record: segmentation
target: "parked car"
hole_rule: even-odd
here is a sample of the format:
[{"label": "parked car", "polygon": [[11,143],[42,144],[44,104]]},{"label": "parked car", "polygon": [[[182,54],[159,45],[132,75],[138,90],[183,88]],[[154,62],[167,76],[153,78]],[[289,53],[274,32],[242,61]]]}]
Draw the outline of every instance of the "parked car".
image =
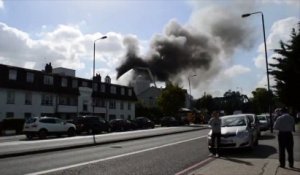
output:
[{"label": "parked car", "polygon": [[29,119],[25,121],[23,131],[27,138],[31,139],[35,136],[37,136],[42,139],[46,138],[49,135],[55,135],[59,136],[63,134],[67,134],[68,136],[72,136],[76,135],[76,127],[74,124],[65,122],[61,119],[53,117],[43,117],[37,118],[39,117],[35,117]]},{"label": "parked car", "polygon": [[125,119],[114,119],[109,122],[111,127],[111,131],[125,131],[132,130],[136,129],[136,125],[134,123],[129,120]]},{"label": "parked car", "polygon": [[177,120],[176,119],[175,117],[167,116],[165,118],[164,116],[161,120],[161,126],[179,126],[180,124],[181,123]]},{"label": "parked car", "polygon": [[270,120],[268,115],[266,114],[259,114],[261,115],[257,115],[258,121],[259,119],[260,129],[261,131],[265,131],[269,129],[270,127]]},{"label": "parked car", "polygon": [[95,116],[82,116],[74,118],[74,119],[72,123],[74,123],[77,129],[77,133],[79,134],[84,132],[90,134],[95,134],[103,132],[110,132],[110,126],[109,122],[99,117]]},{"label": "parked car", "polygon": [[139,117],[135,118],[132,122],[136,125],[136,129],[143,129],[154,128],[155,126],[154,122],[152,122],[149,118],[145,117]]},{"label": "parked car", "polygon": [[[256,133],[254,128],[250,125],[252,125],[249,119],[246,114],[236,114],[238,115],[233,115],[225,116],[221,117],[221,138],[219,148],[252,148],[257,145],[258,145],[258,137]],[[211,148],[212,143],[211,136],[212,132],[211,129],[208,135],[208,147],[211,152],[212,150],[212,146]]]},{"label": "parked car", "polygon": [[245,114],[248,118],[250,121],[251,125],[254,130],[255,134],[259,136],[261,135],[260,124],[258,119],[256,115],[254,114]]}]

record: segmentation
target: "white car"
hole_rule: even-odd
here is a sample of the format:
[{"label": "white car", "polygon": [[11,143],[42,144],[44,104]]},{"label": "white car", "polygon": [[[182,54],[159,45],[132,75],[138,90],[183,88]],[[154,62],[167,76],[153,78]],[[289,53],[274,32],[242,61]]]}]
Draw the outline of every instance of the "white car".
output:
[{"label": "white car", "polygon": [[[221,136],[219,148],[251,148],[251,150],[254,146],[258,145],[258,137],[257,133],[251,123],[247,114],[236,114],[238,115],[233,115],[225,116],[221,117]],[[212,151],[211,142],[212,144],[211,136],[212,132],[211,129],[208,135],[208,147],[210,151]]]},{"label": "white car", "polygon": [[55,135],[59,136],[63,134],[67,134],[69,136],[74,136],[76,132],[76,127],[74,124],[68,123],[58,118],[52,117],[35,117],[27,120],[24,124],[23,132],[29,140],[33,138],[33,136],[37,136],[42,139],[46,138],[49,135]]}]

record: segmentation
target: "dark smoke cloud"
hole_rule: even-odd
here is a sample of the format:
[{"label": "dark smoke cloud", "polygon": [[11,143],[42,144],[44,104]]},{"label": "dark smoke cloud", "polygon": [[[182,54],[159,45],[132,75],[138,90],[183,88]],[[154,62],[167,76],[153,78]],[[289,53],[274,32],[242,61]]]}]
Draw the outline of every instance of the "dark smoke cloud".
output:
[{"label": "dark smoke cloud", "polygon": [[[117,68],[117,78],[118,78],[131,69],[138,67],[148,67],[157,80],[162,81],[166,81],[180,77],[181,75],[191,71],[207,71],[211,70],[212,75],[208,75],[209,78],[217,74],[221,63],[218,62],[221,56],[231,56],[237,47],[250,47],[249,43],[250,29],[245,26],[236,14],[228,12],[226,10],[217,8],[218,11],[213,11],[217,9],[209,9],[207,13],[203,13],[193,16],[193,20],[198,20],[194,16],[199,16],[206,22],[197,23],[195,21],[193,25],[187,26],[183,26],[173,20],[166,25],[163,35],[155,35],[151,41],[150,50],[144,58],[139,57],[138,42],[133,39],[125,39],[124,42],[127,48],[127,53],[125,57],[125,61]],[[210,13],[214,15],[209,16],[204,16]],[[201,32],[202,27],[205,32]],[[207,26],[202,26],[204,24]]]}]

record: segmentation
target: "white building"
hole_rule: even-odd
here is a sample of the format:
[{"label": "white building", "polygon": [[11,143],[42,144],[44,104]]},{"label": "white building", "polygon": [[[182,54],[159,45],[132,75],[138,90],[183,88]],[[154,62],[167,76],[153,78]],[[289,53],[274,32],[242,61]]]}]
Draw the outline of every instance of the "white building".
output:
[{"label": "white building", "polygon": [[116,118],[134,119],[135,115],[135,107],[136,97],[132,87],[123,86],[112,84],[108,75],[105,79],[105,82],[101,82],[101,78],[99,74],[92,80],[75,77],[75,70],[63,68],[52,68],[51,64],[47,64],[44,71],[39,71],[0,64],[0,122],[5,118],[25,118],[43,116],[55,116],[66,119],[70,119],[76,116],[82,115],[91,114],[110,120]]}]

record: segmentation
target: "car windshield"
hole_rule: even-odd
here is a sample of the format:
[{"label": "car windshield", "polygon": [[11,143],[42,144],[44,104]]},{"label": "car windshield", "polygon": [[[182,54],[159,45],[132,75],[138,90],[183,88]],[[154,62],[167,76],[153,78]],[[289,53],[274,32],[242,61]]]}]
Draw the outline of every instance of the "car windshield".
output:
[{"label": "car windshield", "polygon": [[25,123],[30,124],[30,123],[34,123],[36,120],[36,118],[30,118],[26,120]]},{"label": "car windshield", "polygon": [[230,117],[228,118],[222,118],[221,121],[222,125],[220,126],[224,127],[228,127],[239,126],[246,126],[245,118],[243,117]]},{"label": "car windshield", "polygon": [[265,118],[267,117],[263,115],[259,115],[257,116],[258,120],[268,120]]}]

